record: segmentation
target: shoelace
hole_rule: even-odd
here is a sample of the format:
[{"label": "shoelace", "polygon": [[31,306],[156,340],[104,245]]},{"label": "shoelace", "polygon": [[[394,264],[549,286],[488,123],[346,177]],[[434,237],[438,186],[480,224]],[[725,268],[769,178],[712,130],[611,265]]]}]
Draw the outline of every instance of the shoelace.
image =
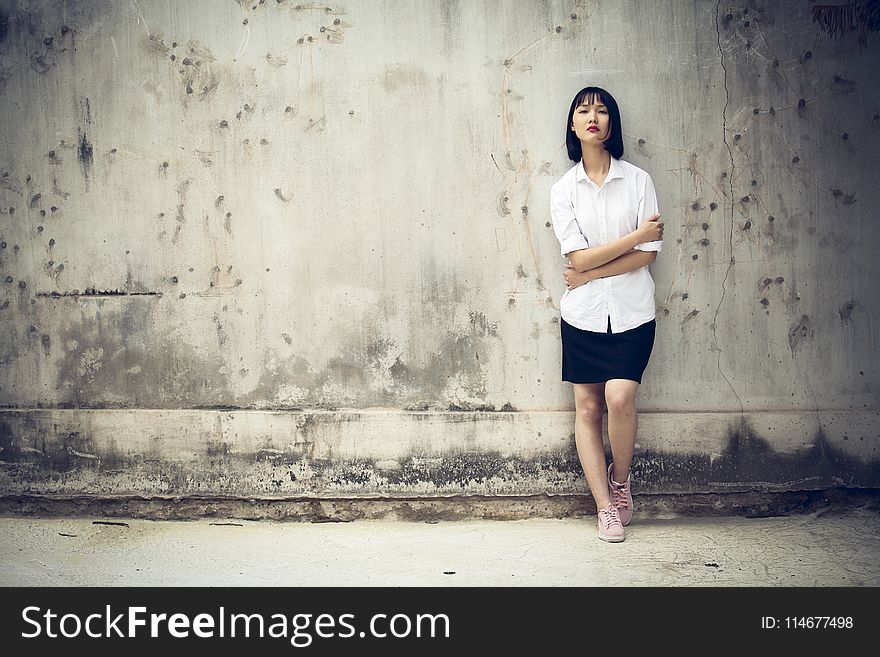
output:
[{"label": "shoelace", "polygon": [[628,507],[627,500],[627,485],[625,484],[619,485],[613,482],[611,488],[612,488],[613,498],[612,502],[615,507]]},{"label": "shoelace", "polygon": [[612,505],[601,510],[600,515],[603,519],[606,529],[614,525],[622,525],[619,516],[618,510]]}]

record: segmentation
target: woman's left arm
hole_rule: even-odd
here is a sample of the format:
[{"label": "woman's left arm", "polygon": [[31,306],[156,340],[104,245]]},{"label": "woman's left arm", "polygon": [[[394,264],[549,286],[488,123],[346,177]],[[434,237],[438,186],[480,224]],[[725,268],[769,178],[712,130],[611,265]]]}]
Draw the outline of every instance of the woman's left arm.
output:
[{"label": "woman's left arm", "polygon": [[565,265],[564,276],[568,289],[573,289],[589,281],[601,278],[623,274],[639,269],[653,263],[656,259],[657,251],[648,251],[632,250],[610,262],[585,272],[578,272],[571,264]]}]

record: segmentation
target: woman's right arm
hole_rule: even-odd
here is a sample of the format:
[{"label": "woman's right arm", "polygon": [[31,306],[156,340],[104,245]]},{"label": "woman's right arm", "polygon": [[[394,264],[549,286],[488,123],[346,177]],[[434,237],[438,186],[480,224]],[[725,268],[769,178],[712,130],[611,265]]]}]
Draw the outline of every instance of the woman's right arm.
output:
[{"label": "woman's right arm", "polygon": [[634,249],[637,245],[662,239],[663,225],[659,220],[660,215],[656,214],[644,221],[636,230],[621,238],[607,244],[573,251],[567,254],[570,262],[577,271],[584,272],[601,266],[616,259]]}]

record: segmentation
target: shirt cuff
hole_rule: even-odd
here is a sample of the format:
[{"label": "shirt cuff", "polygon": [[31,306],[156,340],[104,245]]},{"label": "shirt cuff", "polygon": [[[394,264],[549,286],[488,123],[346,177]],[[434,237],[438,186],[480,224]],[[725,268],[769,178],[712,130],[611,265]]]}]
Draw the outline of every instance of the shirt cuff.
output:
[{"label": "shirt cuff", "polygon": [[662,248],[662,240],[656,241],[639,244],[633,248],[637,250],[644,251],[654,251],[659,252]]},{"label": "shirt cuff", "polygon": [[588,248],[588,244],[582,235],[579,235],[568,238],[561,242],[561,254],[564,256],[573,251],[584,249]]}]

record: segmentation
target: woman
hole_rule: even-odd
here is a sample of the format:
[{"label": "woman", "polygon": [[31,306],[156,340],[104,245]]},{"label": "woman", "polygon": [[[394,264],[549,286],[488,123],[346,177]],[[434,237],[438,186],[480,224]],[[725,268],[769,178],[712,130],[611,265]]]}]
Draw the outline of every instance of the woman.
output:
[{"label": "woman", "polygon": [[[662,247],[663,223],[658,220],[656,194],[649,174],[620,158],[624,152],[618,104],[606,90],[589,86],[577,93],[569,109],[566,131],[567,151],[575,164],[551,189],[551,220],[563,254],[569,261],[565,270],[566,290],[561,300],[562,379],[573,384],[576,410],[575,437],[579,459],[598,510],[599,539],[610,542],[624,541],[624,526],[630,522],[633,510],[630,470],[638,423],[634,399],[652,350],[655,330],[654,284],[648,269]],[[613,459],[607,470],[602,435],[602,415],[608,405],[608,435]]]}]

